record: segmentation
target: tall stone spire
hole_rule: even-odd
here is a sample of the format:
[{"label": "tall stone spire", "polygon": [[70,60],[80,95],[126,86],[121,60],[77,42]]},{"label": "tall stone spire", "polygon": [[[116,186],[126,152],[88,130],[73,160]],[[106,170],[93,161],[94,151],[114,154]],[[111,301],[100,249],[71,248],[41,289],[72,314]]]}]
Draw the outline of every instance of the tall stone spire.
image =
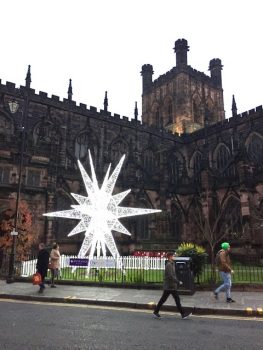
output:
[{"label": "tall stone spire", "polygon": [[70,78],[69,80],[68,95],[68,100],[71,101],[72,101],[73,92],[72,91],[72,81]]},{"label": "tall stone spire", "polygon": [[232,99],[232,115],[233,117],[237,115],[237,108],[235,98],[233,94]]},{"label": "tall stone spire", "polygon": [[138,118],[138,114],[137,101],[135,103],[134,116],[134,117],[137,122]]},{"label": "tall stone spire", "polygon": [[28,69],[25,81],[26,81],[26,88],[30,88],[31,80],[31,67],[32,66],[28,65]]},{"label": "tall stone spire", "polygon": [[107,91],[105,91],[104,104],[104,111],[107,111],[108,109],[108,102]]}]

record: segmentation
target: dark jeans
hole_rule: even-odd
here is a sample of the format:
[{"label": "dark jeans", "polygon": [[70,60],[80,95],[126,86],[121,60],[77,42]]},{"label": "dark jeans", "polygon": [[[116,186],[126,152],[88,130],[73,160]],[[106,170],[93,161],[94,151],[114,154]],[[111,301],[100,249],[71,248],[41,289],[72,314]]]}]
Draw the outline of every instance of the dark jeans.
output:
[{"label": "dark jeans", "polygon": [[180,298],[178,292],[175,290],[164,290],[162,295],[154,311],[158,313],[161,307],[165,302],[168,298],[170,294],[172,295],[175,301],[177,308],[181,315],[183,314],[183,309],[181,305]]},{"label": "dark jeans", "polygon": [[38,271],[40,273],[42,280],[42,281],[39,285],[40,289],[44,289],[45,288],[45,284],[43,283],[45,283],[45,279],[46,275],[44,272]]}]

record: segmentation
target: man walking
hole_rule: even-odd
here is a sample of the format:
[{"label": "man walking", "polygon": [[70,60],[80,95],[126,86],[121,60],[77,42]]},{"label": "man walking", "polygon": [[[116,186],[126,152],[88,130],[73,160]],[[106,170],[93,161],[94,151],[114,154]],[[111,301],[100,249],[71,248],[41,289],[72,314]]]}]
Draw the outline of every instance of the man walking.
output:
[{"label": "man walking", "polygon": [[190,316],[193,312],[187,312],[182,308],[179,295],[177,289],[177,287],[179,283],[179,281],[176,275],[175,268],[175,264],[173,260],[174,253],[170,252],[166,254],[168,261],[166,262],[164,278],[163,291],[163,293],[153,313],[155,318],[161,318],[159,311],[161,307],[165,302],[171,293],[175,301],[177,308],[180,313],[182,318],[185,319]]},{"label": "man walking", "polygon": [[231,267],[231,262],[229,254],[230,250],[230,244],[227,242],[225,242],[221,244],[221,248],[222,248],[217,254],[216,261],[220,275],[221,278],[223,282],[214,292],[214,295],[216,299],[218,299],[218,295],[220,291],[225,290],[226,296],[226,302],[229,303],[235,302],[231,297],[231,288],[232,284],[231,275],[233,271]]},{"label": "man walking", "polygon": [[36,267],[37,271],[41,275],[42,281],[39,285],[40,289],[39,288],[39,293],[43,293],[45,286],[44,281],[45,283],[45,278],[47,275],[48,266],[49,262],[49,252],[45,249],[45,245],[44,243],[40,243],[39,246],[39,252],[38,254]]}]

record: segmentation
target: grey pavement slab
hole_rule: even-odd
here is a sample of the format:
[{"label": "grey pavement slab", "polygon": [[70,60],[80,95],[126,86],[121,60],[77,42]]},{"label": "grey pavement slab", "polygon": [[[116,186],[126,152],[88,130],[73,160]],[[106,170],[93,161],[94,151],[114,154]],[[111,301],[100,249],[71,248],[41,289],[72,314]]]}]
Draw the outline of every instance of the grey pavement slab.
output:
[{"label": "grey pavement slab", "polygon": [[[18,282],[7,284],[4,280],[0,280],[0,299],[8,298],[28,300],[36,300],[58,302],[69,302],[93,304],[112,305],[126,307],[152,309],[159,299],[162,292],[161,290],[120,288],[114,288],[95,286],[88,286],[66,285],[60,284],[55,288],[51,288],[47,285],[43,294],[38,294],[38,286],[34,286],[30,283]],[[242,316],[251,315],[263,317],[263,293],[258,291],[256,292],[244,292],[232,291],[232,297],[237,302],[230,304],[226,304],[224,292],[219,295],[219,300],[215,300],[212,291],[198,291],[191,295],[180,295],[181,302],[184,307],[193,309],[193,313],[206,314],[217,314],[240,315]],[[162,310],[175,310],[173,298],[170,296],[164,305]]]}]

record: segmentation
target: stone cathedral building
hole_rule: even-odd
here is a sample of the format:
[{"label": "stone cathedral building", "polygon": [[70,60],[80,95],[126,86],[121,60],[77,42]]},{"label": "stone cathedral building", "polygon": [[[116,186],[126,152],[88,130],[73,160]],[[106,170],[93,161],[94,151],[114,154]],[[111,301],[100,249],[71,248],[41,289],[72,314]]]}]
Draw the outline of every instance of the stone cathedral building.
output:
[{"label": "stone cathedral building", "polygon": [[64,99],[42,92],[37,93],[31,87],[30,65],[27,73],[25,86],[16,87],[14,83],[0,84],[0,239],[9,236],[16,214],[16,202],[19,182],[20,192],[18,207],[18,240],[30,231],[37,240],[43,240],[48,244],[57,240],[63,253],[77,253],[83,238],[82,234],[67,238],[67,234],[76,225],[76,221],[42,217],[45,212],[69,209],[74,202],[70,192],[86,195],[77,163],[78,158],[89,173],[88,150],[92,153],[99,181],[103,180],[108,164],[116,165],[122,155],[126,154],[125,163],[117,183],[116,192],[131,188],[131,192],[121,205],[134,207],[163,209],[161,213],[125,219],[123,223],[131,233],[131,237],[114,233],[121,254],[130,254],[134,249],[153,250],[175,249],[179,243],[184,241],[202,244],[208,248],[217,246],[222,239],[231,241],[235,255],[254,255],[263,257],[263,115],[262,105],[239,115],[233,95],[232,117],[225,120],[222,80],[222,62],[217,57],[209,61],[210,76],[198,71],[189,65],[187,55],[189,48],[186,39],[178,39],[174,46],[176,65],[169,71],[153,80],[153,66],[145,63],[142,67],[142,122],[138,120],[137,104],[131,120],[108,111],[108,98],[105,92],[103,110],[81,104],[77,105],[73,98],[71,80],[68,89],[68,98]]}]

